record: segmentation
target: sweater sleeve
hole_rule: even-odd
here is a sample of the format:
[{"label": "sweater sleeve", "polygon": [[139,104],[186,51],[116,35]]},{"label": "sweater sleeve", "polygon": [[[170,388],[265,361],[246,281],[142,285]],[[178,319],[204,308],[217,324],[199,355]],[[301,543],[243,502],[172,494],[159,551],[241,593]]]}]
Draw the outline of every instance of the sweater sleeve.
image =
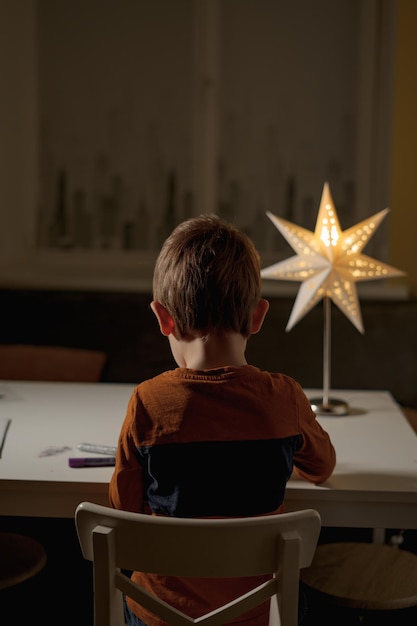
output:
[{"label": "sweater sleeve", "polygon": [[317,420],[309,401],[300,386],[296,397],[297,398],[299,427],[303,442],[301,446],[295,454],[294,459],[294,471],[301,478],[313,483],[321,483],[330,477],[334,469],[336,462],[336,455],[335,450],[328,434],[321,426]]},{"label": "sweater sleeve", "polygon": [[136,391],[134,392],[129,401],[126,416],[122,425],[117,446],[115,467],[109,485],[109,495],[110,505],[114,508],[132,512],[144,512],[144,495],[143,472],[138,453],[135,441],[135,423],[138,407]]}]

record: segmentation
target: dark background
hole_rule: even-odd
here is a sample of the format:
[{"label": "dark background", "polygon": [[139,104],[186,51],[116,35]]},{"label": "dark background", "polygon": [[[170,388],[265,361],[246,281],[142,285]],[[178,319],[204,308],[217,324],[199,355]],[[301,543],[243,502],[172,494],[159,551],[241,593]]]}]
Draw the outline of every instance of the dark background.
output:
[{"label": "dark background", "polygon": [[[160,334],[156,320],[150,308],[152,297],[150,293],[2,289],[0,293],[0,344],[15,343],[66,346],[104,351],[108,358],[103,374],[103,381],[137,383],[176,366],[170,351],[168,341]],[[417,408],[417,300],[362,300],[361,307],[365,333],[361,335],[338,308],[332,305],[331,320],[331,387],[335,389],[360,389],[389,390],[399,404]],[[323,307],[321,302],[289,332],[285,330],[294,302],[293,298],[269,297],[270,309],[260,332],[248,340],[247,357],[249,363],[270,371],[280,371],[294,377],[305,388],[323,388]]]}]

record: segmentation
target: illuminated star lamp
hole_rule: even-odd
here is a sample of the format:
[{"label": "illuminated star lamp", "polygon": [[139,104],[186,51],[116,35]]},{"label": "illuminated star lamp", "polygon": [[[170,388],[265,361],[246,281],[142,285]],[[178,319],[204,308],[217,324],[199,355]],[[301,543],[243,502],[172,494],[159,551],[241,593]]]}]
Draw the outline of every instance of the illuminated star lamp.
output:
[{"label": "illuminated star lamp", "polygon": [[289,332],[322,298],[324,302],[323,379],[323,399],[310,400],[315,413],[341,415],[348,413],[348,405],[343,401],[329,398],[330,380],[330,318],[331,300],[335,303],[361,334],[364,330],[355,282],[405,275],[401,271],[360,253],[389,210],[385,209],[366,219],[342,232],[327,181],[323,188],[319,210],[314,233],[267,212],[269,218],[295,251],[296,255],[261,270],[261,277],[268,279],[295,281],[302,281],[286,328]]}]

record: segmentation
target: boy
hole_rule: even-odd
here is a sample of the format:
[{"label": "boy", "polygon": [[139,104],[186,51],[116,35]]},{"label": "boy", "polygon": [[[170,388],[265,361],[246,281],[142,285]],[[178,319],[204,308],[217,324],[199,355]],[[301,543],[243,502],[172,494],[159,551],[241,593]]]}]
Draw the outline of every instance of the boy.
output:
[{"label": "boy", "polygon": [[[135,512],[182,517],[235,517],[270,514],[282,511],[286,484],[293,470],[304,479],[317,483],[327,479],[335,466],[335,451],[326,432],[319,425],[307,399],[298,383],[283,374],[264,372],[246,363],[245,352],[248,337],[260,330],[269,305],[261,296],[260,259],[252,241],[232,225],[214,216],[200,216],[181,223],[165,241],[155,264],[152,307],[162,334],[167,337],[178,368],[138,384],[131,397],[119,438],[115,469],[110,484],[110,502],[113,507]],[[253,579],[201,580],[179,579],[134,573],[132,578],[149,590],[195,618],[254,585]],[[127,598],[127,623],[134,625],[161,626],[161,622]],[[233,623],[251,626],[268,626],[269,602]]]}]

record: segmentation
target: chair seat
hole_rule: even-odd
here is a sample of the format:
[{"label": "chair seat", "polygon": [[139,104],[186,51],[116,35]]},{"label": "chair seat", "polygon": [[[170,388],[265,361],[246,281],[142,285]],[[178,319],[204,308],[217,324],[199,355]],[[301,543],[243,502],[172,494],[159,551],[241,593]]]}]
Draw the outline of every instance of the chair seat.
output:
[{"label": "chair seat", "polygon": [[47,560],[46,553],[42,545],[33,538],[23,535],[7,532],[0,532],[0,589],[4,589],[22,582],[30,578],[42,570],[45,565]]},{"label": "chair seat", "polygon": [[417,606],[417,555],[407,551],[375,543],[343,542],[318,545],[311,566],[300,571],[301,580],[309,587],[315,591],[325,595],[334,605],[363,610],[393,610]]}]

